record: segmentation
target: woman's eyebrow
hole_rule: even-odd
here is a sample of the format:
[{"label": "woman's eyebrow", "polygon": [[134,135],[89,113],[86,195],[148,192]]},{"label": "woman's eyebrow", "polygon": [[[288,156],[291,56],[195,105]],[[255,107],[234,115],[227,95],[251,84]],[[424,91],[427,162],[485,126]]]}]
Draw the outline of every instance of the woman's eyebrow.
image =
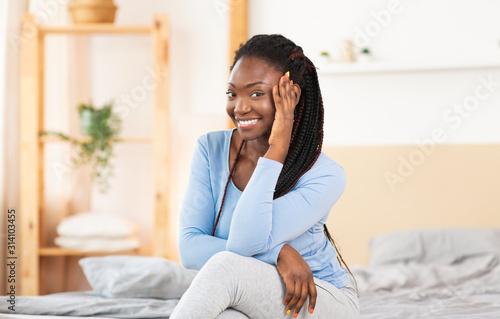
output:
[{"label": "woman's eyebrow", "polygon": [[[254,82],[246,85],[245,88],[248,88],[258,84],[262,84],[267,85],[269,84],[261,81],[257,81],[259,82]],[[229,82],[228,83],[228,84],[234,87],[236,86],[233,83]]]}]

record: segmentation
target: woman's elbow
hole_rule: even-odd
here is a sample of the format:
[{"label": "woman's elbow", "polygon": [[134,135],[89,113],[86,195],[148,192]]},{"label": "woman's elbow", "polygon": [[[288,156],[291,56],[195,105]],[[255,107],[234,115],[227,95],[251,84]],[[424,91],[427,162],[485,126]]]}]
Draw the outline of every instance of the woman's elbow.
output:
[{"label": "woman's elbow", "polygon": [[179,255],[180,261],[183,267],[187,269],[201,270],[201,265],[199,265],[199,260],[193,256],[195,255],[184,249],[180,249],[179,251]]},{"label": "woman's elbow", "polygon": [[184,238],[181,237],[179,240],[179,258],[181,263],[184,268],[189,269],[201,270],[201,265],[199,265],[199,258],[196,258],[196,253],[191,249],[192,245],[190,245],[189,241]]},{"label": "woman's elbow", "polygon": [[262,246],[248,241],[235,242],[233,239],[232,241],[228,240],[226,247],[226,250],[240,255],[246,257],[250,257],[263,252],[265,251],[265,247]]}]

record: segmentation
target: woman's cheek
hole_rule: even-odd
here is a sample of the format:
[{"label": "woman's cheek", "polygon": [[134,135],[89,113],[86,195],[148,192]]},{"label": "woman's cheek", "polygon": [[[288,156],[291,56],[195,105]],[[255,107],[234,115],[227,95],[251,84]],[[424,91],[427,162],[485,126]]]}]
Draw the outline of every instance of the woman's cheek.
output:
[{"label": "woman's cheek", "polygon": [[226,111],[229,116],[232,117],[234,116],[234,107],[230,104],[229,103],[226,107]]}]

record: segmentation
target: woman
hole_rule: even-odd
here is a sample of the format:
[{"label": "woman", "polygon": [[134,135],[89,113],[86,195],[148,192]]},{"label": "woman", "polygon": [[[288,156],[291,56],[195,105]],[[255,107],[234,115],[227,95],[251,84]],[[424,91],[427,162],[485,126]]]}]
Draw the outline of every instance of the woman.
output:
[{"label": "woman", "polygon": [[181,262],[187,268],[200,270],[172,314],[171,318],[281,318],[291,316],[298,318],[355,318],[359,316],[358,297],[349,280],[348,270],[340,265],[335,248],[327,241],[331,238],[324,224],[331,208],[345,190],[345,175],[342,167],[321,152],[323,133],[323,104],[316,71],[313,64],[293,42],[280,35],[255,35],[236,51],[228,83],[227,100],[227,112],[236,128],[208,133],[199,138],[193,157],[190,176],[181,211],[179,247]]}]

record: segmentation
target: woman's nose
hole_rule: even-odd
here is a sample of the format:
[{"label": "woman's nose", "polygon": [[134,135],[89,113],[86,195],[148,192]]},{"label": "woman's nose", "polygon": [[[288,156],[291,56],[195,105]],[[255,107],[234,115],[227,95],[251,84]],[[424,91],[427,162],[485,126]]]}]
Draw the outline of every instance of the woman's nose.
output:
[{"label": "woman's nose", "polygon": [[251,111],[251,107],[247,102],[242,99],[238,99],[235,106],[234,113],[238,113],[243,114],[247,113]]}]

